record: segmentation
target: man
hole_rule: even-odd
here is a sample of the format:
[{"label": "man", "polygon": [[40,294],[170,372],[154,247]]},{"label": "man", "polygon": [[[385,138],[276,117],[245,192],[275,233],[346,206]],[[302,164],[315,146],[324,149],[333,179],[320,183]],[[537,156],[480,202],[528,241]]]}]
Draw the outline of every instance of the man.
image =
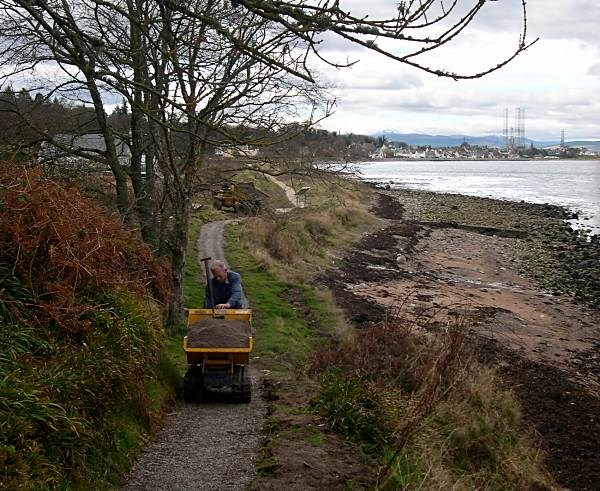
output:
[{"label": "man", "polygon": [[229,270],[222,261],[217,260],[212,262],[211,269],[212,276],[211,283],[214,300],[214,305],[210,293],[210,289],[206,287],[205,304],[207,308],[228,309],[236,309],[243,308],[243,291],[241,283],[241,276],[237,273]]}]

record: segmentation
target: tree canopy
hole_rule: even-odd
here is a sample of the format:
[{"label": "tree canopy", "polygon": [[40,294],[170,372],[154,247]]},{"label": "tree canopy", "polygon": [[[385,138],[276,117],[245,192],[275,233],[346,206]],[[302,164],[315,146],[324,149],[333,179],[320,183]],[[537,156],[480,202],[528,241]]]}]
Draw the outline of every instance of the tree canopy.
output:
[{"label": "tree canopy", "polygon": [[[180,299],[190,208],[195,187],[208,176],[207,158],[212,148],[245,144],[264,145],[298,135],[332,113],[333,101],[318,83],[312,63],[317,58],[339,68],[353,63],[327,59],[321,48],[324,34],[332,35],[428,73],[451,78],[476,78],[498,69],[527,48],[525,6],[523,1],[523,21],[520,38],[510,56],[477,73],[461,74],[424,64],[421,57],[453,41],[467,28],[488,0],[401,0],[387,18],[352,14],[337,0],[293,0],[287,1],[235,0],[0,0],[0,89],[8,94],[10,85],[25,88],[25,93],[38,93],[34,106],[38,108],[58,98],[65,103],[84,108],[69,131],[75,135],[98,134],[104,143],[90,150],[72,143],[85,140],[58,138],[47,118],[35,118],[26,104],[8,102],[0,108],[18,117],[21,128],[27,128],[34,142],[45,141],[72,155],[83,156],[107,167],[113,173],[117,207],[124,221],[140,228],[142,237],[156,252],[172,257],[176,297]],[[272,170],[270,166],[257,164],[251,168],[262,172]],[[120,150],[124,141],[129,151],[125,157]],[[118,104],[121,112],[111,114],[111,108]]]}]

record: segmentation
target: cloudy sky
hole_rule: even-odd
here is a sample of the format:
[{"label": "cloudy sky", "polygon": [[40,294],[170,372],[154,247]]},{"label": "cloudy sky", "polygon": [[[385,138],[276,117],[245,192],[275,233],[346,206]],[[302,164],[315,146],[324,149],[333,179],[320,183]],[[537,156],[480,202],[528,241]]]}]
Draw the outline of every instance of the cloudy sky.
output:
[{"label": "cloudy sky", "polygon": [[[440,78],[390,60],[380,55],[328,38],[324,40],[324,53],[331,59],[341,61],[347,58],[360,61],[351,68],[337,70],[320,65],[321,81],[333,85],[337,103],[337,112],[320,126],[342,132],[371,133],[384,130],[438,134],[502,134],[505,109],[509,108],[509,126],[513,126],[516,107],[524,109],[526,137],[537,139],[559,139],[562,128],[568,141],[580,138],[600,139],[600,0],[528,0],[528,27],[527,38],[531,41],[539,37],[538,42],[503,69],[481,79],[460,81]],[[471,73],[495,65],[516,47],[522,25],[520,0],[499,0],[487,4],[479,16],[454,44],[429,56],[427,64],[463,73]],[[370,9],[374,14],[389,12],[397,2],[382,0],[348,0],[343,6],[356,13]],[[395,45],[389,49],[402,50],[405,46]]]}]

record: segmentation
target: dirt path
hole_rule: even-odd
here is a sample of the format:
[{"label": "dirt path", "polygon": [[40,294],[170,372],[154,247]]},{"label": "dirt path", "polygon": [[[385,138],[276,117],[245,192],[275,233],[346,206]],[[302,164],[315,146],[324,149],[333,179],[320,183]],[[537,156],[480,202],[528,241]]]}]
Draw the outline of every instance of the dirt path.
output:
[{"label": "dirt path", "polygon": [[212,259],[220,259],[227,263],[224,253],[224,230],[226,224],[234,222],[233,220],[223,220],[221,221],[210,222],[202,226],[196,244],[198,255],[197,254],[198,261],[205,257],[212,257]]},{"label": "dirt path", "polygon": [[[271,175],[265,174],[269,179],[280,187],[285,193],[288,199],[293,206],[294,207],[300,207],[300,208],[304,207],[304,203],[298,200],[295,190],[282,181]],[[287,212],[292,208],[281,208],[276,211],[283,212]]]},{"label": "dirt path", "polygon": [[[227,224],[236,222],[239,220],[223,220],[208,223],[203,226],[199,234],[196,246],[198,252],[197,259],[200,264],[202,258],[210,257],[214,260],[221,260],[229,267],[228,263],[225,257],[224,250],[224,231]],[[243,305],[249,305],[248,301],[244,293],[242,300]],[[205,281],[204,276],[199,281]]]},{"label": "dirt path", "polygon": [[519,274],[510,252],[518,239],[490,235],[454,228],[450,225],[440,228],[401,218],[402,212],[395,203],[381,199],[375,209],[381,217],[389,219],[387,227],[365,237],[355,248],[346,253],[338,268],[329,272],[324,279],[354,322],[367,323],[381,321],[386,307],[402,305],[403,312],[425,330],[430,323],[444,324],[454,317],[469,317],[483,358],[497,366],[507,385],[514,390],[521,402],[525,421],[537,431],[546,454],[546,464],[562,486],[572,489],[600,489],[600,340],[600,315],[564,297],[552,296],[541,291],[528,279]]},{"label": "dirt path", "polygon": [[[156,441],[144,450],[128,477],[122,490],[228,490],[242,490],[247,488],[254,476],[254,462],[260,449],[262,440],[261,430],[266,416],[266,405],[260,396],[258,375],[252,372],[253,395],[251,404],[232,404],[226,400],[215,399],[203,404],[190,404],[178,403],[165,419],[164,426],[157,436]],[[223,231],[227,221],[209,223],[202,227],[197,244],[199,259],[203,257],[224,258],[223,247]]]}]

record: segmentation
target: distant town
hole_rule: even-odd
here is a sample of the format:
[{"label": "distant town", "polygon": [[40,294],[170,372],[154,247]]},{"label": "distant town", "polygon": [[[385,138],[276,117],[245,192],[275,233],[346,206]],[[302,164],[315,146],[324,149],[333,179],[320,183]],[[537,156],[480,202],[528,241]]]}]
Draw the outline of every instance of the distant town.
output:
[{"label": "distant town", "polygon": [[600,157],[600,152],[596,150],[591,150],[585,147],[576,147],[564,145],[558,145],[546,148],[535,148],[532,143],[527,147],[517,147],[499,148],[480,145],[474,145],[464,142],[458,146],[434,147],[427,145],[412,145],[402,142],[389,141],[380,136],[379,146],[370,154],[370,158],[376,160],[384,159],[429,160],[502,160],[531,159],[592,159]]}]

